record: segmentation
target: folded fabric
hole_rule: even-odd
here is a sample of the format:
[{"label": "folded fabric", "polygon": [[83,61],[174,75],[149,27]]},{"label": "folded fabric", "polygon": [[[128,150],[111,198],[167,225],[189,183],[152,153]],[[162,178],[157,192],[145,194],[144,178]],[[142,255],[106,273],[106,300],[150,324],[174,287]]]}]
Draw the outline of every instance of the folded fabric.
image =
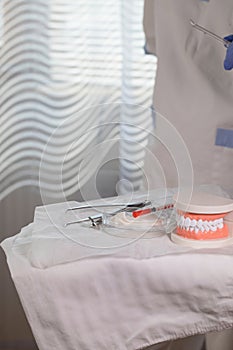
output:
[{"label": "folded fabric", "polygon": [[29,322],[40,350],[74,350],[78,349],[113,350],[136,350],[161,342],[233,327],[233,301],[232,297],[233,283],[233,245],[226,248],[217,249],[193,250],[178,246],[171,242],[168,234],[150,239],[136,239],[133,243],[132,238],[116,237],[94,229],[72,225],[64,231],[64,215],[66,208],[74,203],[62,203],[36,209],[34,222],[25,228],[17,235],[7,239],[1,244],[6,254],[11,274]]}]

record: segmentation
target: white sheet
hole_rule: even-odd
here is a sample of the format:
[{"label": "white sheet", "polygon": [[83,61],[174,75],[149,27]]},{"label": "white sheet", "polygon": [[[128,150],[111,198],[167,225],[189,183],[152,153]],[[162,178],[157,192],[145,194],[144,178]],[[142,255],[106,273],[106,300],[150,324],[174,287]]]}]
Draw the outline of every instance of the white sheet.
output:
[{"label": "white sheet", "polygon": [[[40,349],[73,350],[81,349],[110,350],[138,349],[164,341],[225,329],[233,326],[233,246],[212,250],[192,250],[177,246],[169,240],[167,235],[151,239],[138,240],[133,244],[127,244],[124,248],[111,250],[88,248],[64,237],[54,225],[56,220],[62,220],[62,214],[69,203],[53,205],[35,210],[35,222],[26,227],[17,235],[4,241],[2,246],[6,253],[10,270],[25,311]],[[81,239],[82,243],[97,245],[101,236],[101,244],[106,243],[101,231],[73,227],[68,231],[72,239]],[[48,207],[50,215],[45,214]]]}]

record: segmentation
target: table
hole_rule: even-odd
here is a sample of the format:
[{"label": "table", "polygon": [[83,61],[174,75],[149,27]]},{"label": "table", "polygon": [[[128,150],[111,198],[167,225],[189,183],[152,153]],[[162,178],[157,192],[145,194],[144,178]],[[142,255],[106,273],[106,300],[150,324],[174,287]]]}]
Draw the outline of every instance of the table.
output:
[{"label": "table", "polygon": [[[96,229],[73,226],[64,233],[62,228],[62,216],[67,207],[76,203],[61,203],[36,209],[34,222],[22,229],[20,233],[4,241],[1,246],[5,251],[12,278],[16,287],[29,322],[40,350],[54,349],[59,350],[84,350],[88,349],[103,350],[130,350],[141,349],[153,344],[229,328],[233,326],[233,246],[217,249],[206,249],[196,250],[175,245],[167,235],[148,239],[139,239],[129,244],[121,245],[125,238],[114,237],[113,246],[107,249],[103,245],[110,236]],[[115,240],[119,240],[117,248]]]}]

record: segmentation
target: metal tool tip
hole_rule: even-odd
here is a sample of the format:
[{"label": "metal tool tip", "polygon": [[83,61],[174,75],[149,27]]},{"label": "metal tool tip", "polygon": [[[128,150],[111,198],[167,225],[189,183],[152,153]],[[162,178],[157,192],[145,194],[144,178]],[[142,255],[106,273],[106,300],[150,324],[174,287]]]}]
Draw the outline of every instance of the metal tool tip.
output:
[{"label": "metal tool tip", "polygon": [[195,22],[191,19],[190,18],[190,23],[193,27],[195,24]]}]

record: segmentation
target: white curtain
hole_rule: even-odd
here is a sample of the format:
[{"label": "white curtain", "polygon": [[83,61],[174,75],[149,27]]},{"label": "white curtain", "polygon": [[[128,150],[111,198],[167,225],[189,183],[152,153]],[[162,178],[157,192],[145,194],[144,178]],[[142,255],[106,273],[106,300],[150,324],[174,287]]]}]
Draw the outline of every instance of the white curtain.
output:
[{"label": "white curtain", "polygon": [[[48,196],[55,199],[71,195],[82,188],[87,181],[106,163],[119,158],[120,170],[119,178],[127,181],[121,183],[120,192],[128,191],[128,184],[135,190],[140,189],[142,183],[143,149],[146,145],[148,132],[153,124],[150,109],[152,97],[156,65],[156,58],[144,54],[144,37],[142,25],[143,1],[137,0],[79,0],[75,1],[59,0],[0,0],[0,158],[0,199],[4,198],[17,189],[29,186],[40,190]],[[119,152],[108,155],[110,151],[117,143]],[[61,197],[59,185],[63,192]]]},{"label": "white curtain", "polygon": [[[119,190],[123,192],[128,191],[131,183],[134,189],[140,189],[142,176],[143,151],[147,138],[146,128],[151,125],[150,110],[156,65],[156,58],[143,54],[144,38],[142,25],[143,9],[143,0],[134,0],[0,0],[0,240],[18,232],[20,228],[33,220],[34,207],[44,203],[44,196],[50,197],[52,201],[64,200],[64,197],[78,199],[77,191],[82,191],[82,197],[97,197],[95,186],[101,195],[113,195],[118,178],[127,180],[121,182]],[[22,344],[31,344],[22,348],[34,349],[30,334],[8,277],[1,275],[1,289],[0,308],[4,326],[0,333],[0,342],[4,348],[14,348]],[[0,258],[0,265],[5,266],[5,259],[2,254]],[[86,195],[85,187],[90,191]]]}]

